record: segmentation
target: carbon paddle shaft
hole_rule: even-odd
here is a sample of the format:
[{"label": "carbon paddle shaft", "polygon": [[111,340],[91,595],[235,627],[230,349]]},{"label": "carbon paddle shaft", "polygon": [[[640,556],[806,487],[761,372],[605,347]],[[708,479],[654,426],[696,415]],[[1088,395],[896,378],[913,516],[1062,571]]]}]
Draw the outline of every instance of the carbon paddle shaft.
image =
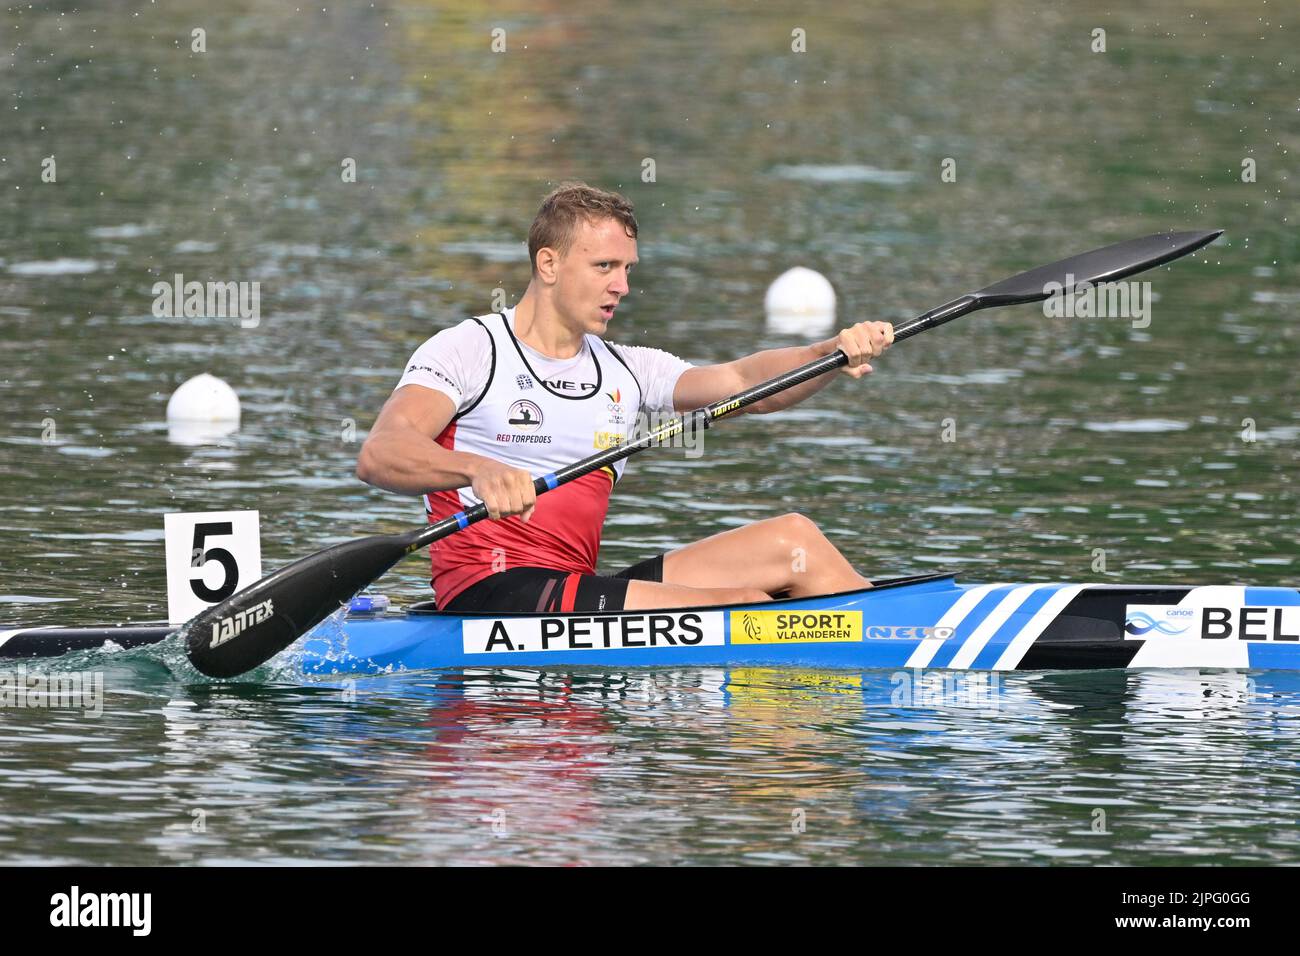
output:
[{"label": "carbon paddle shaft", "polygon": [[[395,565],[402,557],[489,517],[487,508],[481,503],[433,524],[403,533],[374,536],[338,545],[293,562],[196,616],[185,628],[189,659],[200,672],[212,677],[235,677],[260,665],[300,637]],[[895,327],[895,343],[967,314],[990,307],[1039,301],[1100,282],[1114,281],[1179,258],[1215,240],[1222,230],[1200,232],[1162,233],[1101,248],[1022,273],[933,309]],[[722,401],[689,413],[640,436],[533,481],[537,496],[689,431],[691,435],[749,406],[847,364],[845,352],[837,351]]]}]

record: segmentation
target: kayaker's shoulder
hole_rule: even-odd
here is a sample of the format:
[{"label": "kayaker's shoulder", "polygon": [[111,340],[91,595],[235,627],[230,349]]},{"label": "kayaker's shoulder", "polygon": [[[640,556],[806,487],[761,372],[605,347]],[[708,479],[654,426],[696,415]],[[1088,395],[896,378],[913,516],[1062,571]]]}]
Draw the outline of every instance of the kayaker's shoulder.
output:
[{"label": "kayaker's shoulder", "polygon": [[599,341],[622,361],[639,364],[659,364],[675,366],[692,367],[691,363],[666,350],[651,346],[629,344],[622,342],[616,342],[588,335],[587,338]]},{"label": "kayaker's shoulder", "polygon": [[442,391],[450,397],[460,413],[468,411],[485,391],[496,363],[496,347],[491,336],[476,318],[466,318],[457,324],[440,330],[416,347],[408,361],[396,387],[414,384]]},{"label": "kayaker's shoulder", "polygon": [[415,364],[432,356],[455,357],[472,363],[481,359],[486,360],[495,352],[495,346],[491,336],[480,317],[471,317],[435,332],[417,346],[408,365]]},{"label": "kayaker's shoulder", "polygon": [[628,369],[642,393],[641,404],[649,410],[674,411],[673,396],[676,385],[682,374],[694,366],[677,355],[655,347],[617,343],[601,340],[618,361]]},{"label": "kayaker's shoulder", "polygon": [[497,317],[491,314],[481,316],[467,317],[455,324],[436,331],[426,340],[426,344],[435,342],[451,344],[480,345],[485,347],[491,342],[491,336],[486,326],[486,322]]}]

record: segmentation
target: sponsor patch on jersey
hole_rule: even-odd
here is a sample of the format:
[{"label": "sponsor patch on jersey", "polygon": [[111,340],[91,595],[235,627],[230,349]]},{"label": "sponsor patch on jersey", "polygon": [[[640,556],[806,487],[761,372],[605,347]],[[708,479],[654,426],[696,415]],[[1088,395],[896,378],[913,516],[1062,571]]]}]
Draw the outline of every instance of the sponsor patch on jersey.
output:
[{"label": "sponsor patch on jersey", "polygon": [[540,406],[529,400],[517,400],[510,405],[507,415],[507,422],[516,429],[523,432],[535,432],[543,424],[543,416]]},{"label": "sponsor patch on jersey", "polygon": [[594,392],[596,388],[596,383],[581,383],[568,380],[558,379],[545,380],[546,385],[555,391],[563,391]]},{"label": "sponsor patch on jersey", "polygon": [[593,449],[601,450],[616,447],[624,441],[624,435],[620,432],[598,431],[594,433]]},{"label": "sponsor patch on jersey", "polygon": [[458,394],[460,391],[460,386],[451,378],[440,370],[429,366],[416,364],[411,364],[407,369],[407,373],[419,371],[428,373],[455,389]]},{"label": "sponsor patch on jersey", "polygon": [[722,611],[676,613],[662,612],[628,615],[584,615],[465,620],[462,625],[462,643],[464,654],[505,654],[561,651],[643,649],[676,647],[724,646],[725,642]]},{"label": "sponsor patch on jersey", "polygon": [[610,400],[607,404],[608,422],[612,425],[625,425],[627,420],[626,408],[622,400],[621,391],[617,388],[604,394]]},{"label": "sponsor patch on jersey", "polygon": [[1300,642],[1300,606],[1259,606],[1241,605],[1233,607],[1212,606],[1196,607],[1165,605],[1126,605],[1124,638],[1139,640],[1231,640],[1253,642]]},{"label": "sponsor patch on jersey", "polygon": [[731,644],[788,644],[861,642],[863,638],[862,611],[731,611],[730,616]]},{"label": "sponsor patch on jersey", "polygon": [[550,444],[552,441],[551,435],[542,435],[527,433],[501,433],[496,436],[496,441],[502,443],[546,444]]}]

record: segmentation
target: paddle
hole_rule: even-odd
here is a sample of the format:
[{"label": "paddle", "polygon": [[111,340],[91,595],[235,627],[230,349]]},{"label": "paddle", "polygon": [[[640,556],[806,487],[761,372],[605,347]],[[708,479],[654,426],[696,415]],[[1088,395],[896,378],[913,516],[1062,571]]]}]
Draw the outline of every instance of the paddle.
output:
[{"label": "paddle", "polygon": [[[406,555],[488,517],[481,503],[433,524],[403,533],[373,536],[334,546],[296,561],[200,613],[186,625],[188,656],[198,671],[213,677],[235,677],[269,660],[382,575]],[[895,327],[895,343],[969,313],[989,307],[1046,300],[1054,291],[1047,288],[1053,282],[1069,293],[1079,284],[1118,280],[1183,256],[1217,239],[1221,231],[1164,233],[1112,245],[1034,269],[961,297]],[[780,392],[845,365],[848,357],[840,350],[710,406],[689,413],[627,443],[603,451],[534,481],[538,496],[686,431],[709,427],[715,421]]]}]

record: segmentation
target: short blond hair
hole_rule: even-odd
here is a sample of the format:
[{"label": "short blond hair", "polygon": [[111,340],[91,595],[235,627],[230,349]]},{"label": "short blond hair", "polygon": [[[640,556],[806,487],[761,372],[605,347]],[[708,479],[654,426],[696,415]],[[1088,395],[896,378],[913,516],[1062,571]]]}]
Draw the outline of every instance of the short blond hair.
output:
[{"label": "short blond hair", "polygon": [[545,197],[529,229],[528,246],[532,269],[536,270],[538,252],[543,248],[553,248],[563,255],[572,246],[580,221],[596,222],[609,218],[621,223],[630,238],[637,238],[638,228],[632,203],[621,194],[596,188],[580,182],[567,182],[560,185]]}]

